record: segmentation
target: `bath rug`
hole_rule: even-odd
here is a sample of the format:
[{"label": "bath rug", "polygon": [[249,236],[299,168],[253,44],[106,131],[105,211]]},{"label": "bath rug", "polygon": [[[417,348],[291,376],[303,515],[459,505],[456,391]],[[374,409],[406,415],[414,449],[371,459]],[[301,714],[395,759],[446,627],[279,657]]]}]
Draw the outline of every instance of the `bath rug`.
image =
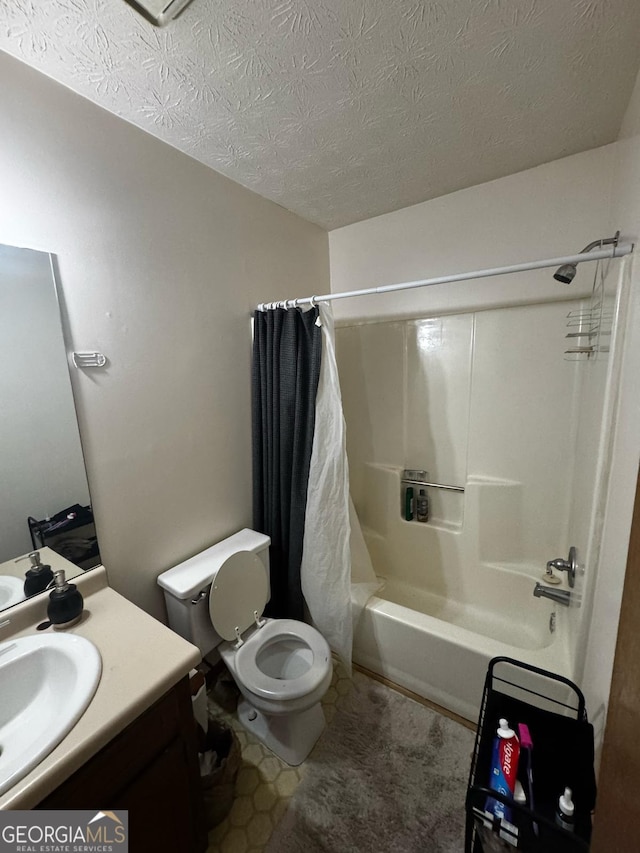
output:
[{"label": "bath rug", "polygon": [[293,796],[287,811],[274,831],[266,848],[266,853],[412,853],[459,853],[464,849],[465,798],[474,739],[472,731],[360,673],[355,673],[353,687],[306,762],[306,774]]}]

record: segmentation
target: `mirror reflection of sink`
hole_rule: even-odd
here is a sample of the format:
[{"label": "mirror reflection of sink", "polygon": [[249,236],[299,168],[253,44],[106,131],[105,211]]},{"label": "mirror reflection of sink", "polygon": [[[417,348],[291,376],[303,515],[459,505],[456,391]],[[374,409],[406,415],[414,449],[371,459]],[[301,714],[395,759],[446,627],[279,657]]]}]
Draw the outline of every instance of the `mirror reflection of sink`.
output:
[{"label": "mirror reflection of sink", "polygon": [[50,753],[75,725],[91,701],[100,680],[102,665],[100,653],[93,643],[83,637],[73,634],[43,634],[25,636],[0,643],[0,794],[5,792],[35,767],[44,757]]},{"label": "mirror reflection of sink", "polygon": [[24,592],[24,580],[7,575],[0,575],[0,610],[4,608],[23,601],[25,597]]}]

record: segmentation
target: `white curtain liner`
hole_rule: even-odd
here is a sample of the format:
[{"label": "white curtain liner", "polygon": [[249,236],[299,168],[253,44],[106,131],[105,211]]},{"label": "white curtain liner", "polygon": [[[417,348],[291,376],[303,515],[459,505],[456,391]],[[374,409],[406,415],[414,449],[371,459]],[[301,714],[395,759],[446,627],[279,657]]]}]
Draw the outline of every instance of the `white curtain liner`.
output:
[{"label": "white curtain liner", "polygon": [[[308,486],[301,576],[302,588],[312,624],[319,630],[350,673],[354,622],[369,596],[379,588],[354,509],[350,505],[348,464],[346,454],[345,427],[336,359],[333,316],[330,306],[323,304],[319,306],[323,337],[322,361],[316,400],[316,417]],[[354,607],[352,612],[352,549],[355,572]]]}]

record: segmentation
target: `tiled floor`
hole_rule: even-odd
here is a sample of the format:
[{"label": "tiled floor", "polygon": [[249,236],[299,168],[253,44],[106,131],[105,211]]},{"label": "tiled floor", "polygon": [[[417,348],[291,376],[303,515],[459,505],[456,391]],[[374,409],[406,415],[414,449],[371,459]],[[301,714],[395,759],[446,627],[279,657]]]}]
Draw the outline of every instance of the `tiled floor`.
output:
[{"label": "tiled floor", "polygon": [[[294,769],[282,761],[256,740],[241,726],[234,715],[225,711],[210,698],[209,703],[209,713],[232,727],[241,745],[242,761],[235,787],[235,798],[229,815],[216,827],[210,831],[208,853],[262,853],[275,827],[287,809],[290,799],[306,772],[305,763]],[[334,671],[331,685],[322,703],[327,723],[331,722],[342,699],[350,690],[351,682],[338,662],[334,660]]]}]

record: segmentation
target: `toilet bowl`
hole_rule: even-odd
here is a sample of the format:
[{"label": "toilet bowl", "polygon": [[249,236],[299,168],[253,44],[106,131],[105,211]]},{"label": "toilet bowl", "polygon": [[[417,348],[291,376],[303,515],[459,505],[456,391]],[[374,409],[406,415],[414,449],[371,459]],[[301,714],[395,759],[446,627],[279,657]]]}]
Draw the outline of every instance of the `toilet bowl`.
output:
[{"label": "toilet bowl", "polygon": [[272,751],[287,763],[294,766],[305,760],[326,725],[320,702],[331,683],[332,669],[330,649],[323,637],[313,627],[294,620],[267,620],[263,628],[255,628],[240,648],[230,643],[221,644],[219,650],[243,697],[238,706],[238,716],[243,725]]},{"label": "toilet bowl", "polygon": [[274,714],[287,713],[294,710],[305,710],[320,700],[328,688],[332,673],[329,646],[320,633],[307,624],[292,620],[268,620],[262,629],[253,630],[247,641],[237,650],[228,646],[220,648],[221,654],[241,690],[245,688],[248,697],[258,708]]},{"label": "toilet bowl", "polygon": [[306,758],[326,724],[320,703],[331,682],[332,666],[330,649],[324,637],[311,625],[290,619],[264,619],[262,613],[269,597],[268,536],[246,529],[158,576],[158,582],[164,591],[170,627],[198,646],[204,656],[216,648],[232,675],[243,697],[238,706],[238,716],[242,724],[286,763],[297,766]]}]

